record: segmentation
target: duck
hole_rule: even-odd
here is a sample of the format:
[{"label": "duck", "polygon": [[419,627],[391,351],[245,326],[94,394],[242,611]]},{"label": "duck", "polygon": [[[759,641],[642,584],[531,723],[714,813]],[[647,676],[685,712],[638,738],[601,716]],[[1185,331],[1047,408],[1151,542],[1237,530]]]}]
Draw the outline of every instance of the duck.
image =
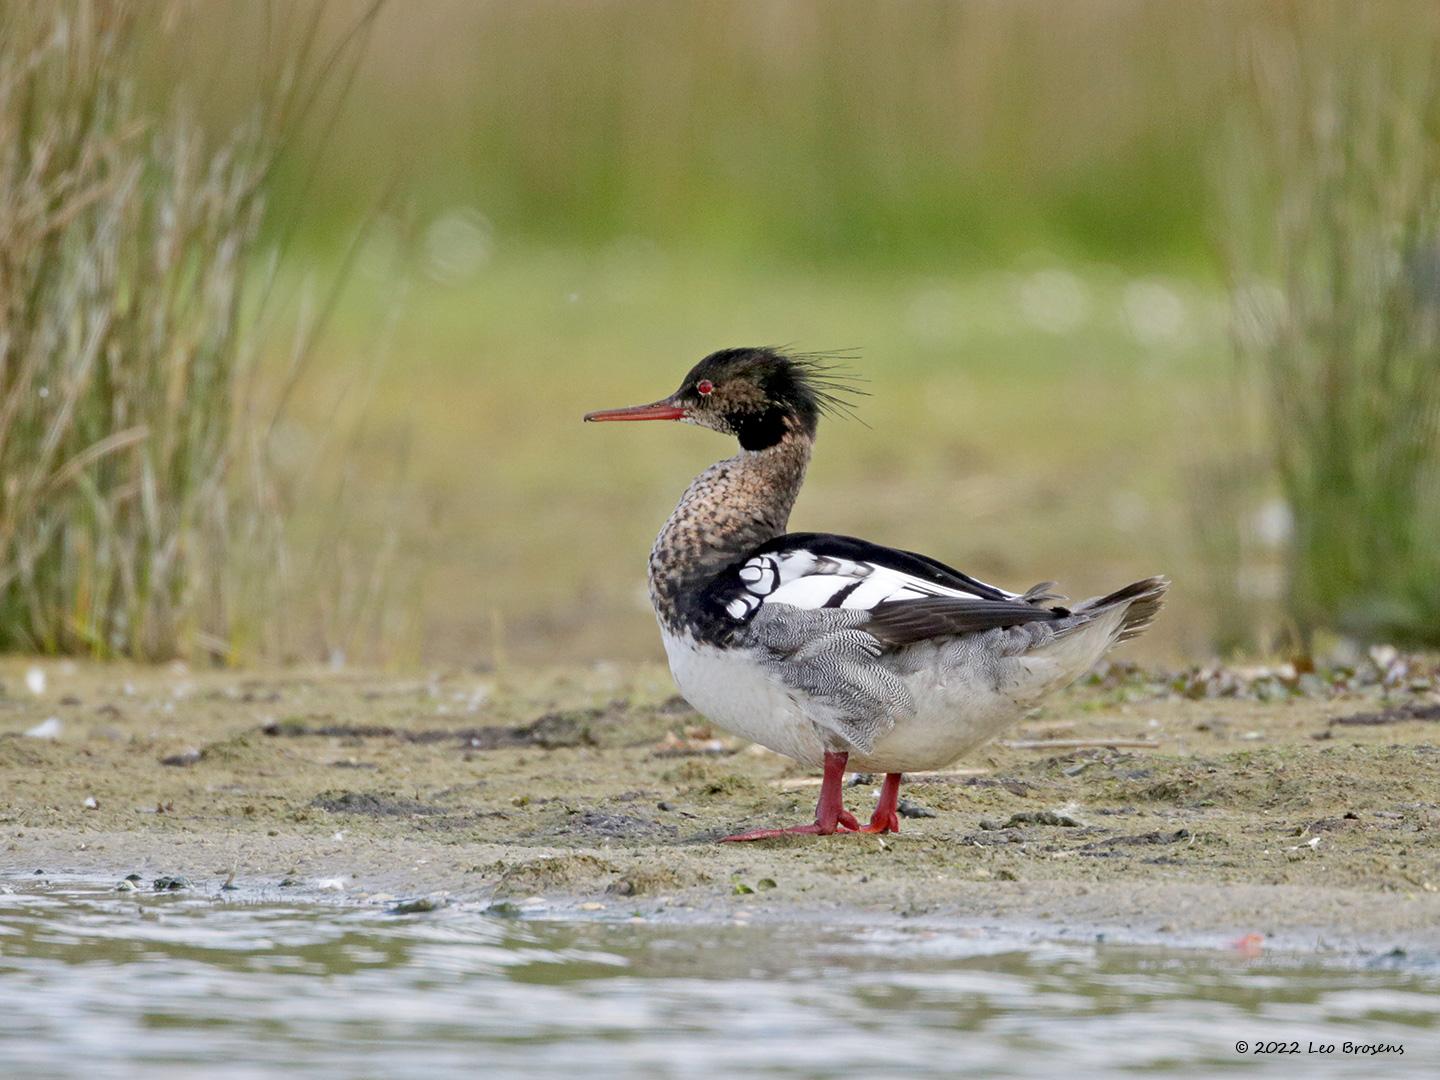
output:
[{"label": "duck", "polygon": [[[1140,634],[1155,620],[1170,581],[1150,576],[1068,608],[1049,581],[1017,594],[977,579],[931,557],[845,535],[786,531],[824,417],[851,414],[861,391],[848,371],[831,358],[772,347],[737,347],[710,353],[691,369],[675,392],[651,404],[589,412],[585,422],[673,421],[707,428],[738,440],[738,452],[708,467],[690,483],[653,543],[648,560],[648,590],[673,679],[682,697],[713,724],[822,773],[814,820],[796,826],[757,829],[722,837],[732,843],[795,835],[878,834],[899,832],[899,795],[904,773],[942,769],[999,736],[1042,700],[1090,670],[1111,648]],[[874,813],[863,825],[843,804],[846,770],[884,775]]]}]

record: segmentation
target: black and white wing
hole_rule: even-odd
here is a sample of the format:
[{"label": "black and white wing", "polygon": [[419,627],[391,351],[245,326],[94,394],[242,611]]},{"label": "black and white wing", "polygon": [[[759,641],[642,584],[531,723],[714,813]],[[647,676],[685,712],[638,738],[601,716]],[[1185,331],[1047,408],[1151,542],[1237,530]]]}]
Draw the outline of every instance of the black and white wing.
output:
[{"label": "black and white wing", "polygon": [[989,585],[928,557],[833,534],[799,533],[782,536],[757,548],[750,556],[718,577],[711,587],[711,602],[722,606],[726,616],[738,623],[750,623],[759,612],[783,605],[804,610],[832,609],[869,613],[862,628],[884,644],[900,645],[931,638],[1053,620],[1070,614],[1063,608],[1046,606],[1057,597],[1048,592],[1049,582],[1020,595]]}]

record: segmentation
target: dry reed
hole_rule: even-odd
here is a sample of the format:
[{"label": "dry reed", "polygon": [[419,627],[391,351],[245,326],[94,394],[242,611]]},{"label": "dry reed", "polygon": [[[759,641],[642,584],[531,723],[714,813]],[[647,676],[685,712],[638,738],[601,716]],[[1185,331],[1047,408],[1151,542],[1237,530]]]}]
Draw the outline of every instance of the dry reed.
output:
[{"label": "dry reed", "polygon": [[[258,356],[276,264],[265,231],[267,181],[324,86],[342,66],[353,39],[322,49],[318,17],[289,37],[245,115],[219,135],[196,122],[182,82],[157,101],[141,101],[135,77],[141,48],[153,37],[181,33],[200,8],[92,0],[40,5],[0,1],[0,648],[156,659],[180,655],[232,656],[240,637],[260,638],[259,623],[276,615],[272,596],[283,559],[283,507],[270,464],[268,442],[285,399],[261,374]],[[314,335],[301,331],[291,371],[302,368]]]},{"label": "dry reed", "polygon": [[[1275,493],[1286,511],[1284,607],[1303,644],[1323,629],[1362,639],[1440,644],[1440,471],[1440,44],[1440,20],[1433,8],[1403,5],[1361,10],[1348,5],[1305,5],[1258,26],[1248,42],[1251,67],[1250,108],[1235,126],[1239,154],[1226,160],[1227,252],[1236,289],[1235,338],[1239,365],[1234,414],[1259,406],[1259,431],[1269,472],[1251,478],[1252,496]],[[1255,553],[1241,517],[1214,550]]]}]

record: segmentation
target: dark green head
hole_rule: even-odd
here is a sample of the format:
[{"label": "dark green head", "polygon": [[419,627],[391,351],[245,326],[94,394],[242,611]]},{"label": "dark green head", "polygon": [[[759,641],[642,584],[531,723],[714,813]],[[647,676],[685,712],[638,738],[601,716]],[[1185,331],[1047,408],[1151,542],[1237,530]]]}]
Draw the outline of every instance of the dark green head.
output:
[{"label": "dark green head", "polygon": [[735,436],[746,450],[761,450],[776,444],[789,434],[813,438],[821,414],[850,412],[850,398],[859,393],[833,362],[818,356],[789,353],[773,347],[730,348],[710,354],[693,367],[675,393],[650,405],[587,414],[586,421],[665,419],[685,421]]}]

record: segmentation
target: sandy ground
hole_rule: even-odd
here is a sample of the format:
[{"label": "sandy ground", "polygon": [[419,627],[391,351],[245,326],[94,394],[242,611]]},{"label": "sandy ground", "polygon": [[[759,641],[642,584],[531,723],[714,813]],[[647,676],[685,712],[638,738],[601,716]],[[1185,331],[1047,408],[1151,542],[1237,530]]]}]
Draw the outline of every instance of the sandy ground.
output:
[{"label": "sandy ground", "polygon": [[[421,678],[326,672],[236,674],[57,663],[0,667],[0,878],[14,885],[38,873],[114,880],[184,875],[196,890],[217,892],[229,878],[249,896],[328,898],[386,904],[414,895],[517,912],[705,919],[814,919],[848,923],[905,919],[968,926],[1027,926],[1046,934],[1217,944],[1258,934],[1279,948],[1429,952],[1440,949],[1440,716],[1433,671],[1387,690],[1377,686],[1270,701],[1187,697],[1134,675],[1071,689],[975,759],[907,784],[901,835],[803,837],[727,846],[715,840],[741,828],[807,821],[817,789],[814,778],[785,759],[712,732],[679,700],[659,667],[603,667],[543,673],[443,673]],[[863,777],[846,790],[849,807],[863,817],[874,803],[876,783]]]}]

